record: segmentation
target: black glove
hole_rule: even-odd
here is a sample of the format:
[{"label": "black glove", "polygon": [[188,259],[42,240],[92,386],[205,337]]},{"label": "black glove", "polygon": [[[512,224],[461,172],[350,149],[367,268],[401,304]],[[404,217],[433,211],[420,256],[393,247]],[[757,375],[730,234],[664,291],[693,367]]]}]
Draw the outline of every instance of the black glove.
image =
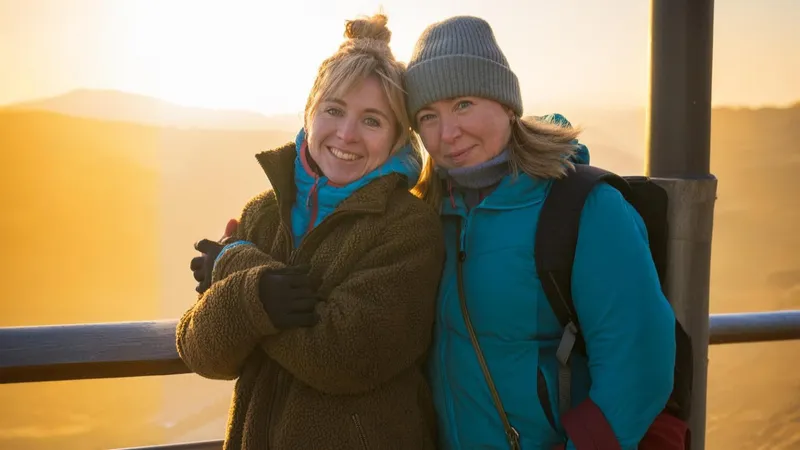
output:
[{"label": "black glove", "polygon": [[196,242],[194,248],[203,254],[192,259],[190,264],[190,268],[193,272],[194,278],[198,283],[195,290],[200,294],[204,293],[210,286],[211,282],[213,266],[215,260],[224,246],[224,244],[206,239]]},{"label": "black glove", "polygon": [[308,277],[308,266],[302,267],[288,267],[280,269],[263,271],[259,281],[259,293],[260,299],[273,325],[279,330],[302,327],[309,327],[314,325],[320,320],[315,311],[315,307],[319,301]]}]

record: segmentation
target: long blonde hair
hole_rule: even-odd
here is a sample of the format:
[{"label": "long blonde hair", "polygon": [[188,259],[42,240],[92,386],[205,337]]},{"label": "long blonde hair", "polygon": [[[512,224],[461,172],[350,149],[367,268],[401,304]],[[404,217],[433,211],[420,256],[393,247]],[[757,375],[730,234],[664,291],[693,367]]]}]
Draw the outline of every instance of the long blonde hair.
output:
[{"label": "long blonde hair", "polygon": [[[563,177],[574,166],[570,159],[575,153],[578,147],[575,141],[580,134],[580,129],[543,121],[537,118],[528,116],[524,117],[513,116],[511,127],[511,135],[508,145],[510,153],[510,165],[512,173],[515,176],[522,172],[534,178],[545,179],[557,179]],[[414,194],[439,211],[443,194],[441,179],[435,171],[435,164],[428,154],[418,182],[412,190]],[[415,132],[417,144],[421,146],[421,140]]]},{"label": "long blonde hair", "polygon": [[336,53],[322,62],[319,68],[317,76],[307,99],[304,116],[304,128],[309,132],[309,125],[315,114],[320,103],[328,98],[341,97],[354,86],[371,76],[377,75],[393,113],[396,117],[398,128],[398,136],[392,152],[397,152],[409,139],[411,129],[407,111],[405,93],[403,86],[406,64],[396,60],[389,46],[392,33],[387,27],[388,17],[383,14],[376,14],[370,17],[346,21],[345,34],[346,39],[340,46]]}]

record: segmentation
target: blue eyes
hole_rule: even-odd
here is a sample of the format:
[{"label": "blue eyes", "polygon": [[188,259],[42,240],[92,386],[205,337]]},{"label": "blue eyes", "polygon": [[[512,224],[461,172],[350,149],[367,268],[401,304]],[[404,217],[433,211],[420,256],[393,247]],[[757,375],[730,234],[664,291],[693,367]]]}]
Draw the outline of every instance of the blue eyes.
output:
[{"label": "blue eyes", "polygon": [[[458,111],[463,110],[474,104],[473,102],[468,100],[457,101],[453,108],[453,111]],[[436,114],[430,113],[426,113],[418,118],[418,124],[426,121],[435,119],[437,117]]]},{"label": "blue eyes", "polygon": [[[333,117],[344,117],[345,113],[342,109],[333,107],[325,108],[324,112],[329,115]],[[363,121],[364,124],[370,127],[376,128],[381,126],[380,121],[372,117],[366,117]]]}]

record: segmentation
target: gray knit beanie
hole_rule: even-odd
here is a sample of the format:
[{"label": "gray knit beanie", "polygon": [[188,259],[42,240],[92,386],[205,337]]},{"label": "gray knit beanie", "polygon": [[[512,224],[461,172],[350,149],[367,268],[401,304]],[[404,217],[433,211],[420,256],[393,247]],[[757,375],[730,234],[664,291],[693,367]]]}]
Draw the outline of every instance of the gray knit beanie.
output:
[{"label": "gray knit beanie", "polygon": [[468,16],[457,16],[433,24],[425,29],[417,42],[407,67],[406,86],[411,123],[415,124],[415,115],[426,105],[443,99],[464,96],[472,96],[492,99],[511,108],[518,116],[522,116],[522,102],[518,79],[510,68],[507,60],[497,43],[490,25],[484,19]]}]

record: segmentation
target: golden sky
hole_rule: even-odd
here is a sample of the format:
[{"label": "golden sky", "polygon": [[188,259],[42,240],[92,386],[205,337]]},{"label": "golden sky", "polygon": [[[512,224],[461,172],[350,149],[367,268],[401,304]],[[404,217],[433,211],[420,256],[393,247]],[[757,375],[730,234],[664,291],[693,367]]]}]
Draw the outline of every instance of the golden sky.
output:
[{"label": "golden sky", "polygon": [[[253,110],[269,114],[301,111],[319,63],[341,43],[344,19],[374,12],[382,5],[394,34],[392,45],[398,59],[407,60],[418,35],[427,24],[457,14],[472,14],[488,19],[521,81],[526,108],[542,104],[601,107],[644,106],[647,97],[649,0],[580,0],[558,1],[524,0],[223,0],[0,0],[0,104],[60,94],[76,88],[113,89],[155,96],[184,105]],[[731,105],[783,105],[800,99],[800,0],[717,0],[716,5],[713,103]]]}]

